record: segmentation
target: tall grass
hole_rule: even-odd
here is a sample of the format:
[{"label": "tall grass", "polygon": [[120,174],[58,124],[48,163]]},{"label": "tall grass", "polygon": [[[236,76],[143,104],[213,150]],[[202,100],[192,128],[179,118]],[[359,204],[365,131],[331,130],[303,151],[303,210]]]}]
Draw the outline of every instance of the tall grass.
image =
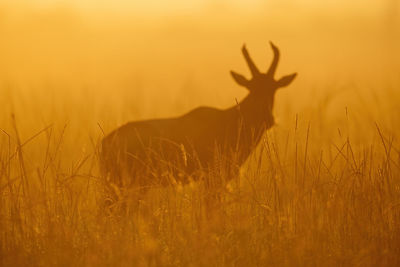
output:
[{"label": "tall grass", "polygon": [[[7,114],[0,119],[4,122],[0,135],[0,266],[253,266],[396,266],[400,264],[400,148],[396,128],[382,127],[383,123],[353,114],[352,109],[340,111],[336,121],[318,109],[298,115],[291,113],[283,115],[284,123],[267,132],[260,145],[242,169],[240,177],[219,188],[219,196],[212,205],[207,205],[209,186],[202,182],[192,182],[184,186],[178,183],[165,187],[153,187],[140,202],[136,210],[128,215],[117,213],[105,213],[101,208],[107,190],[105,180],[98,170],[98,143],[103,133],[85,128],[88,122],[96,126],[96,122],[87,117],[74,128],[56,121],[50,125],[23,128],[24,123],[20,108],[16,108],[15,115]],[[226,172],[221,168],[202,175],[218,182]],[[387,117],[381,119],[393,121]]]}]

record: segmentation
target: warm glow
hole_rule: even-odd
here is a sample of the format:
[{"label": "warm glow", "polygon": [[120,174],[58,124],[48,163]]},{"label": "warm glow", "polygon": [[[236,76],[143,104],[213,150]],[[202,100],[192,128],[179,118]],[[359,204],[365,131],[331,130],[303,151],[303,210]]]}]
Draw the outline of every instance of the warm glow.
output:
[{"label": "warm glow", "polygon": [[[57,0],[0,0],[0,266],[344,266],[399,266],[400,222],[400,116],[400,0]],[[270,40],[281,50],[275,77],[265,73],[278,53],[269,45]],[[142,169],[136,167],[134,159],[140,161]],[[261,134],[253,139],[256,128]]]}]

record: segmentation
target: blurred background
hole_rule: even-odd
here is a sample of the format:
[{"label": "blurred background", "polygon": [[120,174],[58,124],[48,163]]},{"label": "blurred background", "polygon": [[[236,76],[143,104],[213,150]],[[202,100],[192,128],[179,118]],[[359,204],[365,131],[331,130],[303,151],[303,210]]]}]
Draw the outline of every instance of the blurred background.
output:
[{"label": "blurred background", "polygon": [[335,114],[343,115],[346,107],[353,109],[355,114],[367,118],[372,124],[374,120],[389,120],[383,124],[389,128],[397,122],[387,116],[397,111],[397,103],[388,101],[398,96],[400,57],[399,47],[400,41],[400,6],[397,0],[329,0],[325,1],[307,0],[195,0],[101,1],[87,0],[53,1],[3,0],[0,4],[0,81],[1,101],[6,115],[0,120],[4,125],[11,112],[16,113],[28,129],[39,128],[55,121],[76,122],[78,128],[95,129],[99,122],[107,132],[116,126],[129,120],[178,115],[200,105],[227,107],[244,97],[246,91],[234,83],[229,74],[230,69],[250,75],[239,49],[245,42],[260,69],[267,69],[272,55],[268,43],[271,39],[281,50],[282,55],[277,74],[300,73],[294,84],[278,93],[275,113],[279,123],[283,124],[305,110],[324,110],[324,120],[335,120]]},{"label": "blurred background", "polygon": [[[400,230],[400,115],[400,0],[63,0],[0,0],[0,266],[283,266],[399,266]],[[248,93],[234,82],[228,71],[234,70],[249,77],[249,71],[241,53],[244,42],[260,70],[267,70],[273,57],[268,41],[272,41],[282,50],[276,78],[295,72],[299,74],[293,83],[277,93],[273,114],[277,125],[267,132],[258,148],[242,169],[242,175],[223,188],[217,189],[227,175],[224,156],[215,155],[215,168],[203,173],[213,182],[192,183],[184,188],[180,185],[151,189],[146,199],[133,211],[130,196],[136,190],[117,190],[98,171],[98,152],[101,138],[120,125],[133,120],[178,116],[201,105],[226,108],[236,104]],[[111,186],[120,200],[118,206],[128,207],[126,219],[122,212],[103,212]],[[209,198],[208,184],[214,184],[221,197]],[[215,200],[215,211],[206,207],[207,198]],[[161,175],[174,179],[172,174]]]}]

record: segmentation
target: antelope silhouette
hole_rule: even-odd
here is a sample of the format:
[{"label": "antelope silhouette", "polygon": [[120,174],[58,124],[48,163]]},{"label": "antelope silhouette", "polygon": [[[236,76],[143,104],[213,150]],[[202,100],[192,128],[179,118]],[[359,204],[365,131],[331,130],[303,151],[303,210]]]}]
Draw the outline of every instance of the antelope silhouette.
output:
[{"label": "antelope silhouette", "polygon": [[[231,70],[231,74],[236,83],[248,89],[249,93],[242,101],[227,109],[220,109],[209,107],[199,107],[179,117],[163,119],[156,119],[130,122],[114,130],[102,140],[101,163],[102,168],[111,182],[120,187],[145,187],[155,185],[165,185],[176,181],[183,183],[201,178],[200,173],[205,169],[209,169],[222,159],[230,167],[225,181],[235,177],[240,167],[246,160],[260,141],[265,131],[274,125],[273,111],[274,97],[277,89],[287,86],[293,81],[297,74],[288,75],[276,80],[274,78],[280,55],[278,48],[270,41],[274,56],[270,67],[266,73],[260,72],[251,58],[244,44],[242,48],[242,52],[252,75],[252,79],[247,79],[242,75]],[[172,170],[173,175],[164,175],[163,170]]]}]

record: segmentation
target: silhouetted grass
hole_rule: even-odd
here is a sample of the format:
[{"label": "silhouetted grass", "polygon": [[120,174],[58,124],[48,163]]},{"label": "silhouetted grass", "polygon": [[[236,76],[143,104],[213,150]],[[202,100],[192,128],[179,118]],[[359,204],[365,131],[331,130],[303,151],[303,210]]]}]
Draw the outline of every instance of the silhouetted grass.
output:
[{"label": "silhouetted grass", "polygon": [[[277,126],[266,134],[259,147],[242,170],[240,179],[235,179],[222,187],[218,186],[226,173],[222,163],[211,172],[201,174],[214,183],[192,182],[185,186],[171,182],[171,186],[151,188],[142,200],[128,212],[113,211],[105,212],[102,208],[108,187],[98,170],[98,141],[103,133],[91,134],[85,150],[75,140],[85,133],[83,128],[68,130],[68,126],[62,127],[51,125],[22,136],[18,126],[18,116],[5,119],[10,127],[2,130],[0,160],[0,265],[5,266],[212,266],[394,266],[400,265],[400,153],[397,133],[382,129],[377,122],[363,120],[370,126],[368,134],[375,137],[366,141],[351,134],[363,134],[349,128],[361,121],[346,113],[338,125],[319,116],[306,120],[296,115],[290,118],[289,126]],[[218,197],[208,198],[210,190],[218,190]],[[130,200],[121,193],[118,202]]]}]

